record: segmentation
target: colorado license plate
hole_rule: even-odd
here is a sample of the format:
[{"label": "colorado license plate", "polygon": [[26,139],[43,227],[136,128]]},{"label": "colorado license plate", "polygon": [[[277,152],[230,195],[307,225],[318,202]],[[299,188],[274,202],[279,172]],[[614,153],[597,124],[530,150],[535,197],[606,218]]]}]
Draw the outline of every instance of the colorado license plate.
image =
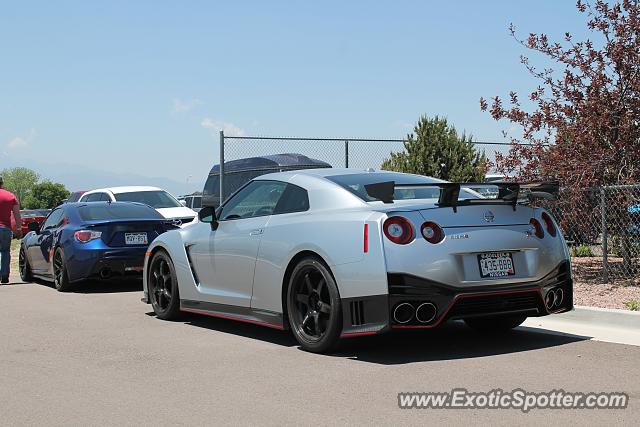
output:
[{"label": "colorado license plate", "polygon": [[143,233],[125,233],[125,243],[128,245],[139,245],[148,244],[147,232]]},{"label": "colorado license plate", "polygon": [[515,275],[515,271],[513,263],[513,257],[511,252],[493,252],[489,253],[484,253],[477,255],[480,269],[480,274],[482,278],[505,277]]}]

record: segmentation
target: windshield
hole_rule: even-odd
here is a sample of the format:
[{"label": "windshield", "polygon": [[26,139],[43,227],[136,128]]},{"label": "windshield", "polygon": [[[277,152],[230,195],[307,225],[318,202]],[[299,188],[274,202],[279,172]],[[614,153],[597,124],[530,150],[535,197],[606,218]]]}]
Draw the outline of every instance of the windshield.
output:
[{"label": "windshield", "polygon": [[120,193],[114,195],[116,200],[116,201],[135,202],[143,203],[156,209],[166,208],[183,207],[175,198],[165,191],[161,190],[153,190],[151,191],[143,191]]},{"label": "windshield", "polygon": [[92,203],[82,206],[78,210],[78,214],[83,221],[99,221],[106,220],[129,219],[160,219],[165,218],[155,210],[147,206],[135,204],[116,204],[104,202]]},{"label": "windshield", "polygon": [[[366,173],[362,174],[355,174],[332,176],[325,177],[339,185],[357,196],[367,202],[378,201],[366,192],[365,185],[385,182],[394,181],[397,186],[416,184],[432,184],[442,182],[432,178],[420,176],[398,173]],[[399,188],[394,191],[394,200],[433,199],[438,199],[440,194],[440,189],[436,187]],[[460,199],[479,198],[478,194],[463,188],[460,195]]]}]

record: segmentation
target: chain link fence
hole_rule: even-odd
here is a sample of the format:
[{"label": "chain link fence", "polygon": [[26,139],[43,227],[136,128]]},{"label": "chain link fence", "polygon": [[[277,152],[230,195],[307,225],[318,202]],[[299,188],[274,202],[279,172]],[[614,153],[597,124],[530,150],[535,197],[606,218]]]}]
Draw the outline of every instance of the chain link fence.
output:
[{"label": "chain link fence", "polygon": [[618,185],[592,188],[576,192],[563,191],[558,200],[546,206],[557,219],[570,247],[574,273],[577,280],[588,282],[614,282],[625,281],[637,284],[640,271],[640,185]]},{"label": "chain link fence", "polygon": [[[570,247],[576,280],[591,282],[631,281],[637,283],[640,270],[640,185],[600,187],[573,192],[564,191],[558,201],[549,203],[545,206],[557,219]],[[220,158],[222,162],[221,179],[215,179],[215,193],[222,194],[222,200],[233,192],[238,183],[234,184],[238,177],[232,172],[225,172],[224,165],[231,161],[255,157],[288,153],[296,153],[328,163],[333,167],[357,168],[362,169],[370,168],[379,169],[384,160],[390,157],[391,152],[403,151],[405,139],[317,138],[240,136],[228,136],[220,132]],[[507,153],[510,143],[490,142],[475,142],[476,148],[484,152],[490,161],[494,160],[496,152]]]}]

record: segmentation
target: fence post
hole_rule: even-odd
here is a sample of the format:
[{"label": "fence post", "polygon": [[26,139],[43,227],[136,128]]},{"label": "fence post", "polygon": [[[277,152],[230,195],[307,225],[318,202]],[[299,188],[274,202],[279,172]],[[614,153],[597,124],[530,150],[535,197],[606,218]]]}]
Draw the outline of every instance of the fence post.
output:
[{"label": "fence post", "polygon": [[345,168],[349,168],[349,141],[347,140],[345,140]]},{"label": "fence post", "polygon": [[220,138],[219,147],[219,155],[220,159],[219,168],[219,186],[220,184],[219,193],[219,202],[218,206],[220,206],[224,199],[224,147],[224,131],[220,129],[219,134]]},{"label": "fence post", "polygon": [[603,262],[603,281],[607,284],[609,280],[608,263],[608,231],[606,219],[606,206],[605,187],[601,185],[600,190],[600,204],[601,216],[602,238]]}]

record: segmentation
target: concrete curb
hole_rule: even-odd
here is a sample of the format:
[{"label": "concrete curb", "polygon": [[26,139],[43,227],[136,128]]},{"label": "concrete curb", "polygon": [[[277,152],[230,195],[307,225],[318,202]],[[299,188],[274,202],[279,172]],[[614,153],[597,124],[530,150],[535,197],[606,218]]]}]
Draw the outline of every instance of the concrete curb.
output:
[{"label": "concrete curb", "polygon": [[582,323],[608,325],[625,328],[631,328],[640,331],[640,312],[624,310],[610,309],[581,306],[576,306],[574,310],[570,312],[557,315],[559,319],[567,320]]}]

